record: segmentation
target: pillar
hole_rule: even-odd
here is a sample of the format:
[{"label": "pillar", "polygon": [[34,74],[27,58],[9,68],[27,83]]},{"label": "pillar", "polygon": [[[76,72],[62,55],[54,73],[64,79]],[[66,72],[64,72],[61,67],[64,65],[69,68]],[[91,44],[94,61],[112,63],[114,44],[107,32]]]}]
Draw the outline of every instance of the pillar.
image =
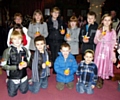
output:
[{"label": "pillar", "polygon": [[97,16],[96,21],[99,25],[100,21],[102,12],[102,9],[101,8],[104,3],[105,0],[88,0],[89,3],[90,1],[90,6],[89,11],[94,11],[96,14]]}]

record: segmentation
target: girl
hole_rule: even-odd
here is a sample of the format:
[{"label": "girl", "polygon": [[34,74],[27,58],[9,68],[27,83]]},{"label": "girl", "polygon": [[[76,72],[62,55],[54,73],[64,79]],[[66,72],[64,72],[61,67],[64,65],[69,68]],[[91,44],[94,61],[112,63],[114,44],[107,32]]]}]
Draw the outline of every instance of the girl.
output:
[{"label": "girl", "polygon": [[[23,27],[22,24],[22,15],[20,13],[16,13],[14,16],[14,20],[15,24],[13,28],[11,28],[8,34],[7,45],[10,46],[11,42],[10,43],[10,38],[11,34],[13,31],[14,30],[18,29],[19,30],[20,29],[24,35],[24,38],[26,38],[27,43],[24,44],[24,45],[28,50],[29,48],[30,38],[27,34],[27,28]],[[23,40],[24,40],[24,39],[23,38]]]},{"label": "girl", "polygon": [[116,61],[115,53],[114,52],[114,48],[116,41],[116,34],[114,30],[112,28],[112,19],[110,15],[109,14],[105,14],[102,18],[101,20],[101,24],[100,24],[96,33],[96,35],[94,39],[95,44],[97,44],[95,53],[95,57],[94,61],[96,64],[98,68],[98,77],[97,88],[102,88],[103,84],[103,80],[105,79],[109,79],[109,76],[113,76],[113,63],[117,62]]},{"label": "girl", "polygon": [[65,35],[65,39],[70,46],[71,48],[71,53],[75,56],[79,54],[79,38],[80,28],[78,28],[78,20],[76,16],[72,16],[70,19],[67,30],[67,34]]},{"label": "girl", "polygon": [[30,50],[31,50],[35,51],[34,40],[34,38],[40,35],[44,36],[46,38],[48,35],[48,31],[46,22],[44,22],[43,16],[42,12],[38,9],[36,10],[35,10],[33,14],[33,18],[30,24],[29,23],[28,34],[29,35],[31,39],[30,44]]}]

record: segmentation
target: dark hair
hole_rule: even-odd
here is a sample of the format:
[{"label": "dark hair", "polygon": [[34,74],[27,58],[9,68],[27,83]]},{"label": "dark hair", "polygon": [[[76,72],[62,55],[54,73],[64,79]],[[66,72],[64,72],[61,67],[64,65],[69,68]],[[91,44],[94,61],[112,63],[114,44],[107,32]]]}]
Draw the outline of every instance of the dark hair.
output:
[{"label": "dark hair", "polygon": [[63,47],[68,47],[70,50],[70,45],[68,43],[64,42],[61,46],[61,50]]},{"label": "dark hair", "polygon": [[84,53],[85,56],[87,52],[88,53],[89,53],[93,55],[94,57],[94,51],[90,49],[87,49]]},{"label": "dark hair", "polygon": [[38,41],[44,41],[45,44],[46,42],[46,41],[44,37],[40,35],[41,36],[37,36],[34,40],[34,44]]},{"label": "dark hair", "polygon": [[89,15],[96,17],[94,18],[98,17],[97,16],[95,12],[91,11],[86,14]]},{"label": "dark hair", "polygon": [[43,24],[44,20],[43,15],[41,10],[37,9],[36,9],[33,14],[33,18],[31,22],[33,24],[37,23],[36,22],[35,16],[37,13],[42,16],[41,17],[40,23]]},{"label": "dark hair", "polygon": [[24,33],[22,28],[24,27],[20,24],[15,24],[13,27],[13,31],[16,29],[21,29],[21,34],[25,34]]}]

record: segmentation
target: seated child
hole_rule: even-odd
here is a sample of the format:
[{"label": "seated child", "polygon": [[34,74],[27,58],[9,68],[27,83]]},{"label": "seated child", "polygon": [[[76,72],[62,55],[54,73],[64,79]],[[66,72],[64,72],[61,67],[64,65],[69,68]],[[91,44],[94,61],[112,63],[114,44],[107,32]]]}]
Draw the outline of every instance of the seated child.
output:
[{"label": "seated child", "polygon": [[64,43],[61,45],[61,49],[60,51],[62,52],[59,52],[59,55],[56,59],[54,65],[55,70],[57,75],[56,76],[57,83],[56,88],[59,90],[63,90],[64,88],[65,83],[66,85],[69,89],[72,89],[74,85],[73,81],[74,79],[74,73],[76,72],[77,68],[78,68],[77,63],[74,57],[70,52],[70,45],[68,43]]},{"label": "seated child", "polygon": [[47,50],[45,48],[46,44],[45,39],[43,36],[37,36],[34,40],[35,45],[36,49],[34,54],[32,58],[32,81],[28,84],[30,84],[29,86],[29,90],[33,93],[38,93],[41,87],[42,88],[47,88],[48,84],[48,76],[50,75],[50,71],[49,67],[51,67],[51,62],[49,60],[49,56]]},{"label": "seated child", "polygon": [[26,48],[22,46],[22,35],[21,33],[17,31],[13,31],[10,37],[12,43],[10,47],[7,48],[4,52],[2,57],[3,61],[1,62],[2,68],[6,70],[7,74],[7,87],[9,96],[11,96],[12,97],[17,95],[17,91],[20,90],[20,92],[24,94],[25,93],[28,91],[28,80],[26,68],[28,64],[29,58],[31,56],[27,55],[31,53],[26,49]]},{"label": "seated child", "polygon": [[77,92],[82,93],[86,92],[88,94],[92,94],[93,92],[93,90],[96,84],[97,80],[97,67],[94,62],[92,62],[94,56],[94,52],[91,50],[89,49],[85,51],[84,58],[86,60],[81,61],[78,66],[78,70],[77,70],[76,74],[78,78],[78,82],[76,84],[76,88]]}]

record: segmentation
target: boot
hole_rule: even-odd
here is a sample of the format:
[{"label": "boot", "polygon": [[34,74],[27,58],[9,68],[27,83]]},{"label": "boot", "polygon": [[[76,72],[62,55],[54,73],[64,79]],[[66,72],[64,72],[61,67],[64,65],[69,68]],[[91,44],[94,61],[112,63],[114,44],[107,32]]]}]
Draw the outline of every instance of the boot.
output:
[{"label": "boot", "polygon": [[99,90],[100,89],[103,87],[103,79],[99,77],[98,78],[96,86]]}]

